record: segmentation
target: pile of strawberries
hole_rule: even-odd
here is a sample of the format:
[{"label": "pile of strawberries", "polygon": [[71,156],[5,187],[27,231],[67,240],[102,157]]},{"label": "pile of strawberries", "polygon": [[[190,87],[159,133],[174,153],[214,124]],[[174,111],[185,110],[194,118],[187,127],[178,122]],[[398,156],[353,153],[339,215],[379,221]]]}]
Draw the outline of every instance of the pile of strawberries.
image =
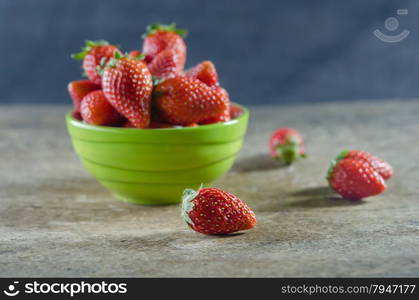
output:
[{"label": "pile of strawberries", "polygon": [[216,69],[212,61],[204,61],[188,70],[184,70],[186,59],[186,45],[184,39],[187,30],[177,29],[175,24],[167,25],[156,24],[148,26],[143,40],[142,51],[134,50],[125,54],[116,46],[102,40],[98,41],[87,41],[81,52],[71,56],[77,60],[82,60],[82,67],[88,79],[69,82],[68,89],[74,105],[73,117],[90,124],[99,125],[139,128],[167,128],[181,126],[189,127],[228,121],[239,116],[241,112],[240,108],[230,103],[229,96],[226,90],[220,86]]}]

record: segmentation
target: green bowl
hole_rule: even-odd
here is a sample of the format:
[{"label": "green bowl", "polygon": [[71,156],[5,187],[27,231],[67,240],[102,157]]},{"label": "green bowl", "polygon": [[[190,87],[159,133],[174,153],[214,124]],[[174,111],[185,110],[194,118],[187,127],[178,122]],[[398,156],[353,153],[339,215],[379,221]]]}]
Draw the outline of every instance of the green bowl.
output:
[{"label": "green bowl", "polygon": [[226,173],[232,166],[237,154],[241,148],[246,131],[249,115],[248,110],[241,106],[243,113],[240,117],[227,122],[195,127],[158,129],[141,129],[123,128],[89,125],[73,118],[69,112],[66,116],[66,122],[73,146],[84,166],[101,184],[112,192],[118,199],[142,204],[157,205],[176,203],[180,202],[182,192],[186,188],[198,188],[201,184],[208,185]]}]

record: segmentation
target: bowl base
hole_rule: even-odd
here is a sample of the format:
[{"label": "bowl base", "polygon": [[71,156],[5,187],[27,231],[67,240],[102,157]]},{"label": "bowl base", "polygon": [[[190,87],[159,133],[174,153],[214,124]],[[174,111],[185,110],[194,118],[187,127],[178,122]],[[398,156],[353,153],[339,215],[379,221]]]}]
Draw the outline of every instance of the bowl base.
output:
[{"label": "bowl base", "polygon": [[189,188],[198,189],[200,185],[198,184],[185,184],[173,185],[151,184],[132,183],[112,182],[101,180],[99,182],[106,188],[113,192],[117,199],[128,202],[133,203],[147,205],[161,205],[176,204],[181,202],[182,194],[185,188]]},{"label": "bowl base", "polygon": [[115,193],[113,193],[116,199],[123,201],[123,202],[127,202],[135,204],[145,205],[156,206],[160,206],[176,204],[180,203],[181,199],[161,199],[161,200],[153,198],[151,199],[144,198],[130,197],[123,196]]}]

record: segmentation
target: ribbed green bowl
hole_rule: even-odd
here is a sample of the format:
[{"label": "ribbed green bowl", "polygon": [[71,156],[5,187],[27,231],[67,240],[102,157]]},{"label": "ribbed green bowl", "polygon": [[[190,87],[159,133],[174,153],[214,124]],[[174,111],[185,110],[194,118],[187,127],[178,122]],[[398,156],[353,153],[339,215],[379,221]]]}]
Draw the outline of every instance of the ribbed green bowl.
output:
[{"label": "ribbed green bowl", "polygon": [[248,124],[249,113],[246,108],[242,107],[244,113],[236,119],[223,123],[194,127],[158,129],[143,129],[121,128],[90,125],[72,118],[71,113],[66,114],[66,122],[73,146],[84,166],[102,185],[114,193],[118,199],[143,204],[156,205],[178,203],[185,188],[197,188],[202,184],[207,185],[226,173],[231,167],[242,145]]}]

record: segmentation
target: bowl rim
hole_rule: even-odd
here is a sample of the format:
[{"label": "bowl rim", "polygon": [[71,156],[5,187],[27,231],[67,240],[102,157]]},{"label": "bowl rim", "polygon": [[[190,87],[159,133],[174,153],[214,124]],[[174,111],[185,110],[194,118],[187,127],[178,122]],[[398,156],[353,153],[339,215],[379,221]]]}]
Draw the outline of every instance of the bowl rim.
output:
[{"label": "bowl rim", "polygon": [[249,117],[249,110],[245,106],[238,104],[234,102],[230,102],[233,104],[241,108],[243,112],[240,116],[236,118],[226,122],[222,122],[211,124],[201,125],[194,127],[185,127],[163,128],[144,128],[146,129],[132,128],[118,127],[95,125],[89,124],[79,120],[75,119],[72,115],[72,111],[66,112],[66,119],[68,123],[79,128],[90,130],[99,130],[103,132],[115,133],[128,132],[132,133],[137,132],[144,132],[144,130],[148,130],[146,132],[158,131],[159,132],[167,132],[190,131],[196,131],[214,129],[234,125]]}]

